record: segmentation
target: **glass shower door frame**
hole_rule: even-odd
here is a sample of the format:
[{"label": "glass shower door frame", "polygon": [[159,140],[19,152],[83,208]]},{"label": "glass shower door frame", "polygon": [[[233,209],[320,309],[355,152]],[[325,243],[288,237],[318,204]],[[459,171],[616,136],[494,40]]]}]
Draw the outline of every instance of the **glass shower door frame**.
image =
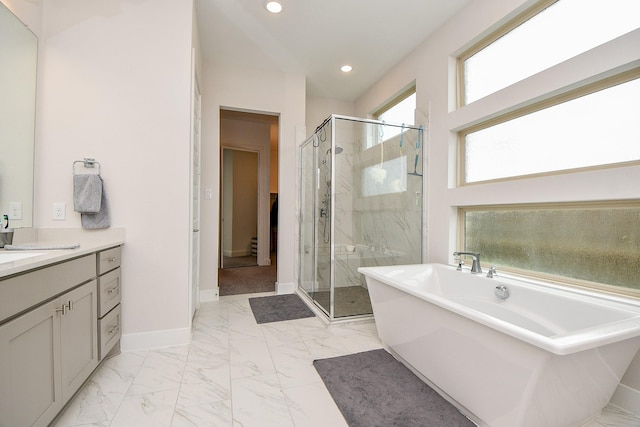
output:
[{"label": "glass shower door frame", "polygon": [[[309,195],[304,193],[308,183],[302,182],[300,188],[300,231],[299,242],[300,258],[299,275],[301,288],[314,304],[332,320],[334,315],[333,305],[334,301],[333,279],[334,271],[333,225],[334,205],[334,192],[332,187],[330,196],[329,229],[330,236],[329,243],[329,307],[326,307],[316,299],[316,294],[319,290],[319,279],[318,264],[320,237],[320,213],[319,192],[321,188],[321,175],[318,136],[314,135],[306,140],[300,147],[301,175],[303,181],[306,175],[311,177],[312,181],[311,210],[305,210],[305,202]],[[311,148],[313,153],[311,174],[304,169],[305,161],[305,150]],[[313,251],[311,255],[311,274],[305,277],[305,256],[307,249]],[[333,157],[335,149],[335,138],[332,133],[331,140],[331,163],[333,166]],[[303,285],[308,277],[311,283],[310,289]],[[335,179],[335,172],[332,165],[331,179]],[[311,244],[305,243],[305,239],[311,238]],[[310,219],[313,226],[307,228]],[[307,231],[312,235],[305,235],[303,231]]]},{"label": "glass shower door frame", "polygon": [[[299,222],[300,226],[299,245],[299,254],[300,258],[299,273],[300,287],[309,298],[313,300],[313,293],[316,289],[317,281],[316,228],[315,229],[316,217],[316,192],[312,191],[311,202],[311,218],[308,218],[309,212],[304,211],[305,205],[305,190],[308,184],[304,180],[306,176],[311,176],[312,182],[312,188],[316,188],[316,171],[314,171],[316,163],[316,150],[312,146],[312,167],[311,174],[305,173],[305,149],[308,149],[309,144],[313,144],[313,138],[310,138],[300,146],[301,173],[300,198],[300,217]],[[307,254],[307,250],[312,251],[310,270],[312,274],[308,277],[308,273],[305,269],[308,258],[304,256]],[[311,289],[307,290],[305,285],[307,278],[310,283]],[[306,225],[309,219],[314,226],[307,229]],[[310,237],[310,244],[304,241]],[[305,234],[309,230],[310,236]]]}]

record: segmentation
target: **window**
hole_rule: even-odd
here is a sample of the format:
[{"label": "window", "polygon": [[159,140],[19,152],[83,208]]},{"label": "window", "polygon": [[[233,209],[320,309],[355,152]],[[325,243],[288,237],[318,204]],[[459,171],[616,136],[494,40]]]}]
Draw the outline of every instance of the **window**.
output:
[{"label": "window", "polygon": [[488,95],[550,67],[640,27],[640,2],[636,0],[618,0],[612,1],[590,0],[543,1],[538,7],[527,12],[473,47],[459,58],[459,70],[462,90],[460,104],[465,105]]},{"label": "window", "polygon": [[416,105],[416,97],[415,88],[413,88],[409,94],[405,94],[400,100],[397,100],[388,107],[377,114],[376,115],[377,120],[384,121],[390,123],[399,124],[414,125],[414,116]]},{"label": "window", "polygon": [[[374,114],[374,119],[386,122],[392,124],[404,124],[408,126],[415,124],[416,94],[414,86],[410,90],[403,93],[393,101]],[[399,135],[402,129],[401,127],[385,127],[383,133],[378,134],[378,140],[369,146],[388,140]],[[383,130],[380,127],[379,131]]]},{"label": "window", "polygon": [[[497,179],[640,160],[640,122],[637,117],[640,106],[640,78],[630,81],[519,117],[483,128],[461,133],[463,171],[462,182],[469,183]],[[633,75],[639,75],[640,71],[636,70]]]},{"label": "window", "polygon": [[549,277],[559,276],[572,279],[577,282],[584,281],[630,289],[633,295],[640,296],[640,283],[637,278],[640,265],[640,201],[615,203],[568,205],[485,207],[462,209],[461,213],[465,250],[481,252],[481,260],[484,265],[494,265],[499,268],[543,272]]},{"label": "window", "polygon": [[[458,98],[465,104],[488,98],[449,113],[449,131],[457,136],[457,147],[458,185],[483,184],[449,190],[447,204],[458,216],[457,242],[451,241],[454,250],[479,251],[484,267],[495,264],[498,269],[640,297],[638,270],[640,263],[640,190],[636,183],[640,172],[640,75],[638,41],[640,37],[640,2],[632,0],[606,2],[590,0],[542,1],[458,57]],[[508,90],[498,91],[518,82]]]}]

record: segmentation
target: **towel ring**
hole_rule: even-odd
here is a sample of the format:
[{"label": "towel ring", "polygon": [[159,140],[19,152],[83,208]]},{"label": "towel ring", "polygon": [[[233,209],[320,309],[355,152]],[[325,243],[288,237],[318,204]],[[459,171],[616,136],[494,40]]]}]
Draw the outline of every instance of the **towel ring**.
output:
[{"label": "towel ring", "polygon": [[98,173],[96,174],[100,175],[100,163],[95,160],[95,158],[85,158],[82,160],[78,160],[73,162],[72,167],[72,174],[76,175],[75,174],[75,165],[79,163],[82,163],[85,168],[95,168],[96,164],[97,165]]}]

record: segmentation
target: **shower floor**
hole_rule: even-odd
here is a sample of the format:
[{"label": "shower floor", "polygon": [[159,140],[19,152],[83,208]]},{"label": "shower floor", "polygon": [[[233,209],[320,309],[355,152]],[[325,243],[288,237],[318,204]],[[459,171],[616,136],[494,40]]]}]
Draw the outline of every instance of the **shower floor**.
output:
[{"label": "shower floor", "polygon": [[[342,317],[371,314],[373,313],[371,302],[369,297],[368,290],[360,286],[353,286],[349,287],[335,287],[335,299],[334,318]],[[310,292],[309,296],[313,298],[316,303],[320,305],[328,312],[330,307],[330,291],[322,291]]]}]

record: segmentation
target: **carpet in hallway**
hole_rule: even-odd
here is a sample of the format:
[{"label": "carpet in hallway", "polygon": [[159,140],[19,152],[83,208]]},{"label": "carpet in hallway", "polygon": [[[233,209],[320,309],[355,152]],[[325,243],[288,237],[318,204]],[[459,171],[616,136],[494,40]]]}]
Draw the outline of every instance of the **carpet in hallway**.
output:
[{"label": "carpet in hallway", "polygon": [[476,427],[473,423],[384,349],[370,351],[332,358],[315,360],[313,364],[350,427],[390,426],[405,427]]},{"label": "carpet in hallway", "polygon": [[227,257],[225,256],[223,259],[223,264],[224,268],[246,267],[249,266],[257,266],[257,256],[249,256]]},{"label": "carpet in hallway", "polygon": [[257,266],[247,267],[227,268],[219,270],[219,296],[234,295],[275,291],[275,285],[277,278],[276,262],[274,257],[270,266]]}]

